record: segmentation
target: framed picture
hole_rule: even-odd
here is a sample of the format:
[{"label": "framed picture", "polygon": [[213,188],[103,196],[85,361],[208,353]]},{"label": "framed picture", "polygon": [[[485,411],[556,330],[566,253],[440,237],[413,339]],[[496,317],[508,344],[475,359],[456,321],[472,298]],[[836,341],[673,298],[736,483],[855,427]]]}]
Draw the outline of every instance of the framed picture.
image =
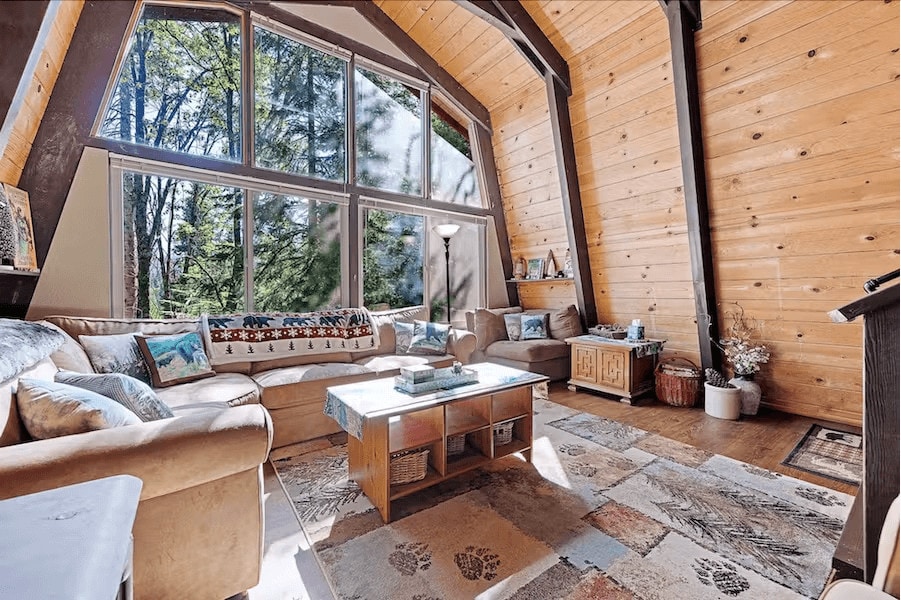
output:
[{"label": "framed picture", "polygon": [[14,261],[17,243],[15,230],[16,230],[13,214],[2,184],[0,184],[0,269],[5,270],[12,270],[14,267]]},{"label": "framed picture", "polygon": [[32,271],[37,271],[37,264],[29,199],[27,192],[5,183],[3,188],[13,221],[15,243],[13,259],[13,264],[16,269]]},{"label": "framed picture", "polygon": [[527,269],[527,279],[541,279],[544,277],[545,259],[537,258],[539,259],[532,259],[528,260]]}]

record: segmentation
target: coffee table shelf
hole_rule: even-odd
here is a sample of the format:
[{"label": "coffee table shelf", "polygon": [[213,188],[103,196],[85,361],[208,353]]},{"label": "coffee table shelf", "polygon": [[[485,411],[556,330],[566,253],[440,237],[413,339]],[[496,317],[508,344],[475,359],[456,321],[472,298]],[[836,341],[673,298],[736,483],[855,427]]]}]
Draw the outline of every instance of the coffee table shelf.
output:
[{"label": "coffee table shelf", "polygon": [[[338,421],[348,433],[348,472],[375,506],[386,523],[391,521],[391,502],[489,462],[494,458],[520,452],[527,461],[531,461],[532,421],[532,386],[549,380],[544,376],[490,363],[482,363],[468,366],[479,374],[479,381],[473,384],[423,395],[410,396],[395,390],[393,377],[328,388],[326,412]],[[390,456],[396,452],[427,447],[430,451],[425,479],[407,484],[390,485]],[[494,426],[513,420],[512,441],[502,446],[495,446]],[[447,455],[447,437],[466,434],[466,448],[460,455]]]}]

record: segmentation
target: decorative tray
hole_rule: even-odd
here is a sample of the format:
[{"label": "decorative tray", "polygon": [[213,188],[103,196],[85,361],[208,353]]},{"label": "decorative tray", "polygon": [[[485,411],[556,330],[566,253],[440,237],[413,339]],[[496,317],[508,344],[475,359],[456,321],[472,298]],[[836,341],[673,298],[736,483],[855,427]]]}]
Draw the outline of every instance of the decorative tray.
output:
[{"label": "decorative tray", "polygon": [[413,383],[400,376],[395,376],[394,381],[394,387],[399,391],[410,394],[414,394],[452,388],[478,382],[478,372],[465,368],[459,373],[455,373],[452,367],[435,369],[435,376],[433,380],[417,383]]}]

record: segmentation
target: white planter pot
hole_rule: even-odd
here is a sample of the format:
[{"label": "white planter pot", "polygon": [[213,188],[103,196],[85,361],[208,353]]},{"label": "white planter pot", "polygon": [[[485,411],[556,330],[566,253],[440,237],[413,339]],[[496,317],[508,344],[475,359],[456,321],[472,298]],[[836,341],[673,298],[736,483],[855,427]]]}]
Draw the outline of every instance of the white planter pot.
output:
[{"label": "white planter pot", "polygon": [[705,382],[705,395],[704,404],[706,413],[717,418],[729,420],[736,420],[739,418],[741,409],[741,390],[737,388],[721,388],[712,386]]},{"label": "white planter pot", "polygon": [[746,415],[756,415],[759,409],[762,394],[760,385],[754,381],[753,375],[749,376],[734,376],[729,382],[741,390],[741,414]]}]

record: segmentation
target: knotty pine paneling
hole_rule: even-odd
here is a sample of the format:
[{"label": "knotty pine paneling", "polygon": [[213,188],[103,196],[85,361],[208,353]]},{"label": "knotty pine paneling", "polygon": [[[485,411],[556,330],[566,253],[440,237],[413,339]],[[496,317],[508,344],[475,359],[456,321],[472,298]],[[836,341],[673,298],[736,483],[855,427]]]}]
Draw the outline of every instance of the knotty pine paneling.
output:
[{"label": "knotty pine paneling", "polygon": [[[861,324],[833,325],[825,312],[859,297],[865,280],[898,267],[899,112],[898,69],[899,10],[897,2],[796,2],[763,4],[743,10],[735,4],[704,20],[704,27],[696,36],[708,176],[711,230],[718,297],[724,307],[737,301],[759,325],[762,339],[774,354],[759,376],[766,404],[785,411],[859,425],[862,407],[861,384]],[[701,12],[718,3],[705,0]]]},{"label": "knotty pine paneling", "polygon": [[[67,51],[83,6],[83,0],[73,0],[59,3],[54,21],[46,40],[27,90],[23,105],[15,116],[8,143],[0,160],[0,181],[17,185],[23,169]],[[5,85],[16,86],[17,82],[4,82]],[[32,49],[21,49],[26,52]]]}]

